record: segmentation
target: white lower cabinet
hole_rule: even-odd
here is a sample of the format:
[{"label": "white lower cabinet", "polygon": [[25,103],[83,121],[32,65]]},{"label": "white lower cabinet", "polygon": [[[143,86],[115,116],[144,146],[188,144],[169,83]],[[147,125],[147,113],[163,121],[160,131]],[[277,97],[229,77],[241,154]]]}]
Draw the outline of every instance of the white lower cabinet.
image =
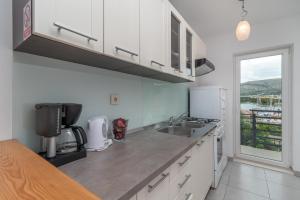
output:
[{"label": "white lower cabinet", "polygon": [[[136,195],[136,200],[204,200],[209,190],[212,183],[213,177],[213,139],[212,132],[198,142],[191,150],[186,153],[170,166],[167,170],[157,177]],[[135,200],[134,196],[131,200]]]},{"label": "white lower cabinet", "polygon": [[136,195],[131,198],[129,199],[132,200],[137,200],[137,196]]},{"label": "white lower cabinet", "polygon": [[169,198],[170,178],[170,171],[169,169],[167,170],[157,177],[152,181],[137,194],[137,199],[140,200],[168,200]]},{"label": "white lower cabinet", "polygon": [[196,146],[193,149],[193,175],[194,173],[192,188],[195,200],[204,200],[209,190],[213,180],[213,138],[212,134],[210,134],[198,142]]}]

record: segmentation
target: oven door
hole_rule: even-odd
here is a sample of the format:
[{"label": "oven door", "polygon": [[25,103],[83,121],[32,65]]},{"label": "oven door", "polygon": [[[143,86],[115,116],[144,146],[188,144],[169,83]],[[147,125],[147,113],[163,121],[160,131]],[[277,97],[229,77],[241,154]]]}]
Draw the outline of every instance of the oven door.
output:
[{"label": "oven door", "polygon": [[218,129],[215,134],[214,137],[214,163],[215,161],[214,170],[214,178],[213,187],[216,188],[222,176],[222,174],[227,164],[227,158],[224,154],[223,150],[224,140],[224,133],[223,129]]}]

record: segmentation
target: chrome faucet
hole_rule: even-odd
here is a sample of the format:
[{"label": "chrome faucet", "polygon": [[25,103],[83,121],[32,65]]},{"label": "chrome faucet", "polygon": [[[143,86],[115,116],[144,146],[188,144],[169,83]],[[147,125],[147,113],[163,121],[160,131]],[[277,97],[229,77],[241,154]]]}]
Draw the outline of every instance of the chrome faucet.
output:
[{"label": "chrome faucet", "polygon": [[178,123],[182,122],[184,120],[188,117],[188,114],[186,113],[184,113],[180,115],[176,118],[173,116],[172,115],[169,119],[169,126],[173,126]]}]

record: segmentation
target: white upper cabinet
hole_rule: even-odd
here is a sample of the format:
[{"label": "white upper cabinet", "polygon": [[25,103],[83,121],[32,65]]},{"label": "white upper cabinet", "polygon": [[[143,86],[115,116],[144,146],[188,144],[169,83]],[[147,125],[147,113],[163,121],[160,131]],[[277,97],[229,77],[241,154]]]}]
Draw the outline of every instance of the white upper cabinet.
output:
[{"label": "white upper cabinet", "polygon": [[104,0],[104,44],[104,53],[113,56],[129,61],[139,63],[139,55],[140,51],[139,46],[139,35],[140,27],[139,22],[140,0]]},{"label": "white upper cabinet", "polygon": [[187,24],[184,19],[176,9],[169,3],[169,8],[167,11],[167,22],[168,26],[167,39],[167,60],[168,66],[171,66],[175,71],[175,73],[178,73],[182,76],[186,75],[186,36]]},{"label": "white upper cabinet", "polygon": [[85,48],[99,52],[103,52],[103,0],[33,0],[33,12],[34,18],[33,31],[35,34],[39,34],[65,42],[69,44]]},{"label": "white upper cabinet", "polygon": [[165,66],[165,57],[166,51],[165,47],[166,37],[165,33],[166,27],[165,14],[166,10],[165,7],[167,3],[167,0],[140,0],[140,39],[141,45],[140,43],[141,64],[147,66],[154,68],[159,70]]}]

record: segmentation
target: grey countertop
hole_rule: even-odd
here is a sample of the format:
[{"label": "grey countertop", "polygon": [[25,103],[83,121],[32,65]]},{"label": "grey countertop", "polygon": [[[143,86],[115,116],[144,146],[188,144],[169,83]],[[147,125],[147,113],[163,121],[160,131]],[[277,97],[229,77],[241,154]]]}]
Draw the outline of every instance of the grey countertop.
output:
[{"label": "grey countertop", "polygon": [[[128,135],[125,143],[115,143],[105,151],[99,152],[88,152],[88,156],[86,158],[61,166],[59,169],[72,178],[100,197],[104,200],[127,200],[129,199],[144,187],[153,179],[159,175],[173,163],[196,144],[199,138],[193,137],[192,138],[177,136],[161,133],[155,130],[144,130]],[[215,126],[211,125],[202,131],[210,132]]]}]

